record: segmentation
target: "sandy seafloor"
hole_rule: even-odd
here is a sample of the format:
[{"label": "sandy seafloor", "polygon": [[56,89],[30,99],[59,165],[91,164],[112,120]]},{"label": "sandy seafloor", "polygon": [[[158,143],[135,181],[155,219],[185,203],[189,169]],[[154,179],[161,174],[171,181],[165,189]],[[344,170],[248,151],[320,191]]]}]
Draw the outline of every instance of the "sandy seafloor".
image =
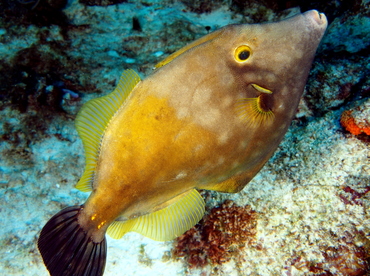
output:
[{"label": "sandy seafloor", "polygon": [[[217,205],[227,199],[232,199],[239,205],[250,205],[258,214],[256,242],[261,246],[243,248],[242,262],[231,261],[219,266],[208,266],[198,269],[189,269],[184,260],[168,259],[174,242],[156,242],[135,233],[126,234],[121,240],[108,239],[108,255],[105,275],[363,275],[369,275],[370,237],[370,193],[364,193],[370,185],[370,145],[367,136],[357,137],[345,131],[339,122],[342,112],[369,100],[369,33],[370,29],[368,1],[358,1],[361,5],[360,12],[351,11],[332,16],[326,39],[320,47],[299,113],[275,154],[253,180],[239,194],[222,194],[214,192],[209,206]],[[74,188],[84,169],[83,149],[74,127],[73,119],[80,106],[89,99],[110,92],[123,69],[134,68],[144,77],[155,63],[188,41],[206,34],[205,26],[210,26],[212,30],[230,23],[252,21],[222,3],[209,13],[198,14],[189,10],[183,3],[165,4],[160,1],[148,1],[144,3],[125,3],[106,7],[86,6],[72,0],[63,11],[72,25],[90,27],[70,29],[70,44],[64,53],[70,57],[82,59],[84,67],[71,73],[71,82],[80,80],[80,86],[91,84],[96,88],[77,92],[78,100],[72,101],[74,94],[66,91],[61,106],[68,116],[58,114],[47,121],[47,126],[40,130],[37,123],[26,118],[39,116],[38,110],[30,105],[23,111],[2,98],[0,132],[3,139],[0,144],[0,275],[48,275],[37,249],[36,243],[39,231],[49,218],[63,207],[83,203],[87,196]],[[10,64],[19,51],[33,46],[50,48],[38,44],[40,29],[48,31],[46,41],[63,42],[59,25],[41,27],[30,25],[14,29],[1,28],[0,59]],[[297,7],[282,14],[267,11],[265,19],[274,20],[300,11]],[[335,264],[353,259],[352,274],[341,272]],[[137,37],[141,44],[131,46],[131,52],[122,49],[122,45]],[[335,261],[324,255],[329,251],[341,252],[342,259]],[[132,31],[132,16],[139,18],[142,31]],[[355,199],[345,186],[364,194]],[[311,268],[319,263],[323,274],[316,274]],[[351,88],[345,97],[342,92],[349,84]],[[370,123],[369,110],[364,110],[365,117]],[[178,41],[177,36],[187,41]]]}]

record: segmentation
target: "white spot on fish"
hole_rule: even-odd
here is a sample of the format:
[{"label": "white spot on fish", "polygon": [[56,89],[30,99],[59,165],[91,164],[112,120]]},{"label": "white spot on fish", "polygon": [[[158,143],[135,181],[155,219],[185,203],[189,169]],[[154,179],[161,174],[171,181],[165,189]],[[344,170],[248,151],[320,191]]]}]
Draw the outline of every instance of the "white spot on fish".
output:
[{"label": "white spot on fish", "polygon": [[224,164],[225,160],[226,159],[222,156],[218,158],[218,160],[217,164],[220,165]]},{"label": "white spot on fish", "polygon": [[[263,79],[266,83],[275,82],[276,80],[276,76],[274,74],[270,73],[269,74],[265,74],[263,77]],[[263,84],[262,87],[264,87]]]},{"label": "white spot on fish", "polygon": [[289,91],[288,91],[287,87],[284,87],[281,92],[281,95],[284,96],[288,95]]},{"label": "white spot on fish", "polygon": [[177,111],[177,115],[178,119],[182,119],[186,118],[189,114],[189,109],[186,107],[179,107]]},{"label": "white spot on fish", "polygon": [[232,169],[234,169],[238,167],[239,165],[240,167],[240,162],[238,161],[234,161],[232,164]]},{"label": "white spot on fish", "polygon": [[226,96],[222,99],[221,106],[223,107],[227,107],[231,105],[234,101],[232,97],[230,96]]},{"label": "white spot on fish", "polygon": [[220,112],[218,109],[209,107],[209,109],[202,116],[198,116],[197,119],[198,123],[203,126],[209,128],[214,128],[218,123],[220,119]]},{"label": "white spot on fish", "polygon": [[175,178],[175,180],[179,180],[184,178],[188,175],[187,174],[185,171],[181,171],[183,172],[178,173]]},{"label": "white spot on fish", "polygon": [[199,144],[195,147],[194,148],[194,152],[198,152],[201,151],[204,147],[204,145],[203,144]]},{"label": "white spot on fish", "polygon": [[285,110],[285,106],[284,103],[279,103],[281,104],[277,106],[276,111],[281,112],[283,112]]},{"label": "white spot on fish", "polygon": [[244,150],[246,147],[248,143],[248,141],[241,141],[239,145],[239,150]]},{"label": "white spot on fish", "polygon": [[202,105],[207,104],[211,97],[212,93],[212,91],[208,88],[206,89],[199,89],[194,92],[193,98],[193,102],[198,105]]},{"label": "white spot on fish", "polygon": [[257,150],[254,151],[252,151],[248,157],[251,159],[253,159],[260,156],[262,152],[263,154],[265,153]]},{"label": "white spot on fish", "polygon": [[222,145],[223,144],[224,144],[228,141],[229,137],[229,134],[226,132],[222,133],[221,135],[219,135],[218,139],[218,143]]}]

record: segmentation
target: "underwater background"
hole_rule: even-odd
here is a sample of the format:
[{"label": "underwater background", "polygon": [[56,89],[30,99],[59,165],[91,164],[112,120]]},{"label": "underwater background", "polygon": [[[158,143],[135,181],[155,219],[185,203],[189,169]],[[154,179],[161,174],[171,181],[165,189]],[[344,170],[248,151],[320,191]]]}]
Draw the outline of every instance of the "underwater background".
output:
[{"label": "underwater background", "polygon": [[234,23],[256,23],[279,20],[310,9],[317,9],[328,17],[329,27],[319,48],[296,117],[277,151],[258,174],[239,194],[225,194],[208,191],[201,192],[206,202],[207,214],[201,222],[174,242],[156,242],[135,233],[129,233],[119,240],[108,239],[108,255],[105,275],[355,275],[370,275],[370,4],[370,0],[280,1],[264,0],[260,1],[220,0],[215,1],[175,0],[160,1],[154,0],[133,1],[111,0],[0,0],[0,225],[0,275],[48,275],[37,248],[37,238],[42,227],[50,217],[64,207],[83,203],[88,195],[73,188],[84,170],[83,148],[74,126],[74,118],[84,102],[112,91],[124,69],[133,68],[144,78],[157,62],[188,43],[220,27]]}]

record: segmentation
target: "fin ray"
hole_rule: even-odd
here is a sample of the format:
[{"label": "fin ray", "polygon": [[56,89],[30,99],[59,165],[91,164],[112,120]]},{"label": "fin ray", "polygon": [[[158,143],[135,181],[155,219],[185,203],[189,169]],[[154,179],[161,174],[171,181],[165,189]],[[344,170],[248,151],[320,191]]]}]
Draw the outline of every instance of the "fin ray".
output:
[{"label": "fin ray", "polygon": [[76,121],[76,128],[80,137],[82,140],[85,152],[85,169],[83,174],[76,186],[76,188],[82,191],[87,192],[92,190],[91,183],[96,165],[100,144],[106,128],[110,120],[122,105],[130,93],[140,80],[140,78],[134,70],[129,69],[124,71],[117,86],[114,91],[107,95],[99,98],[93,99],[84,104],[77,116]]},{"label": "fin ray", "polygon": [[128,232],[136,232],[141,234],[154,240],[165,241],[173,239],[179,236],[196,224],[204,215],[205,206],[204,201],[198,192],[194,188],[177,201],[166,207],[150,214],[145,215],[126,221],[116,221],[111,224],[108,229],[107,232],[112,238],[119,239]]},{"label": "fin ray", "polygon": [[239,115],[248,125],[248,127],[257,127],[264,123],[269,122],[271,122],[274,117],[274,113],[270,110],[263,110],[263,108],[261,108],[261,96],[254,98],[244,98],[239,100],[237,104],[236,111]]},{"label": "fin ray", "polygon": [[56,276],[72,275],[77,276],[102,276],[104,271],[106,256],[106,251],[107,247],[105,237],[101,242],[97,243],[92,240],[79,225],[77,217],[82,206],[72,206],[62,210],[51,218],[42,229],[38,241],[38,247],[45,264],[51,275]]}]

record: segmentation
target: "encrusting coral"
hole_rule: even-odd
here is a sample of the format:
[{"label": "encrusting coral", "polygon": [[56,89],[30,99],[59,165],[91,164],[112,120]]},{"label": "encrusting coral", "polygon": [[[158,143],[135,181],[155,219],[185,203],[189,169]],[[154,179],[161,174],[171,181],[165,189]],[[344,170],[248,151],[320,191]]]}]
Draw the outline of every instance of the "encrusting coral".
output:
[{"label": "encrusting coral", "polygon": [[248,245],[254,245],[255,240],[257,221],[257,213],[248,206],[241,207],[234,204],[232,201],[229,200],[224,202],[221,206],[213,208],[208,215],[199,223],[177,239],[173,253],[173,257],[184,257],[191,268],[202,267],[208,264],[217,265],[228,261],[233,257],[238,256],[241,249]]}]

